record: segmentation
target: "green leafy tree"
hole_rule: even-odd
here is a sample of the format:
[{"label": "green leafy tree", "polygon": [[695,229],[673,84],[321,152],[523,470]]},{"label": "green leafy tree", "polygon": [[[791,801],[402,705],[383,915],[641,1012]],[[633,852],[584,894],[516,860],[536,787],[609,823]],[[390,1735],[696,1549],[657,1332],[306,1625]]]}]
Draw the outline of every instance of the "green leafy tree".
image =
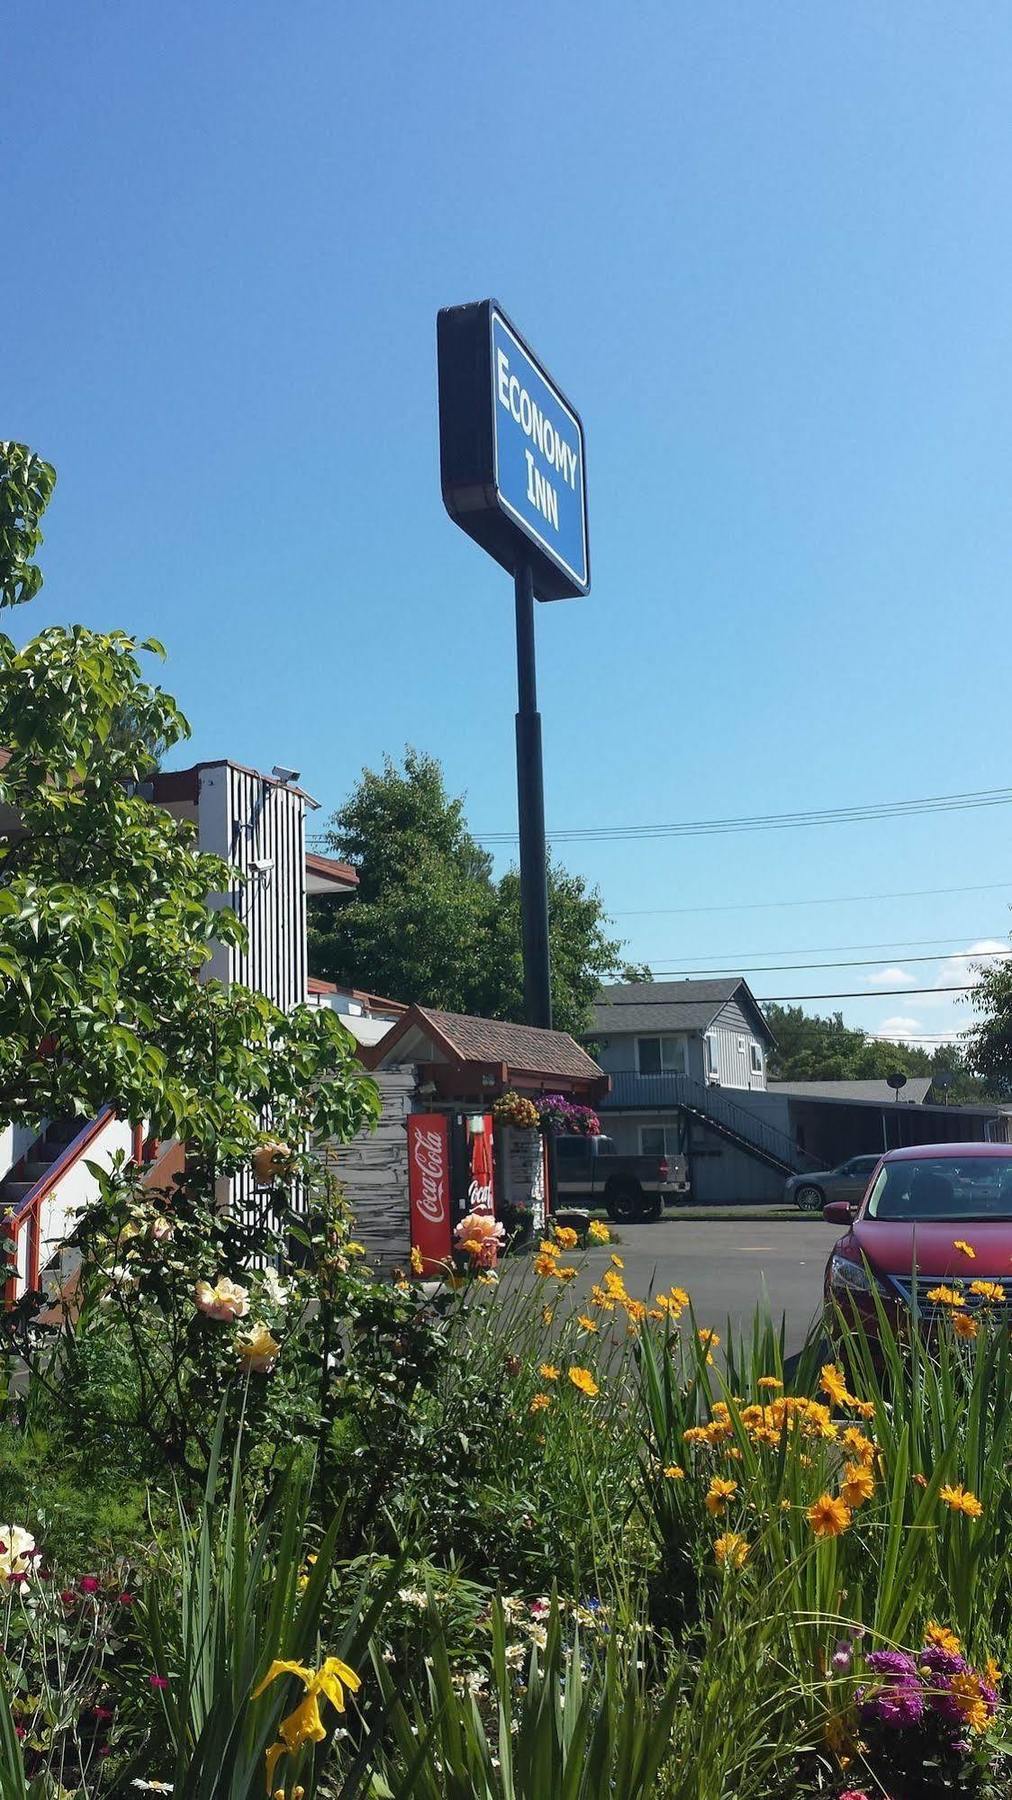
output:
[{"label": "green leafy tree", "polygon": [[825,1016],[806,1014],[801,1007],[770,1004],[763,1010],[778,1043],[768,1065],[771,1080],[883,1079],[897,1071],[909,1076],[952,1076],[951,1082],[944,1090],[940,1086],[932,1097],[940,1100],[944,1091],[951,1104],[986,1099],[991,1089],[975,1076],[963,1047],[956,1043],[941,1045],[930,1052],[922,1048],[870,1039],[859,1029],[845,1026],[841,1013]]},{"label": "green leafy tree", "polygon": [[[320,900],[310,905],[310,953],[314,973],[342,984],[359,986],[405,1001],[519,1021],[524,1016],[518,873],[511,869],[497,882],[493,877],[492,860],[466,829],[463,798],[449,796],[439,762],[409,747],[400,768],[388,757],[380,771],[365,770],[351,797],[330,821],[329,841],[333,851],[356,867],[360,883],[355,902],[340,909]],[[553,864],[548,874],[554,1017],[559,1029],[581,1031],[589,1020],[589,1004],[602,980],[615,970],[620,945],[607,937],[601,899],[582,879]]]},{"label": "green leafy tree", "polygon": [[[153,746],[172,746],[189,731],[172,697],[142,678],[141,656],[163,654],[158,643],[76,627],[46,629],[20,650],[0,634],[0,1124],[95,1113],[107,1103],[132,1122],[150,1121],[158,1135],[181,1137],[219,1159],[242,1156],[262,1133],[263,1110],[269,1103],[274,1130],[296,1142],[310,1132],[351,1133],[373,1115],[375,1099],[334,1016],[300,1007],[288,1015],[248,989],[197,979],[215,941],[241,944],[245,930],[229,909],[211,910],[208,896],[233,884],[227,865],[196,850],[195,832],[143,797],[139,785],[150,770]],[[41,539],[40,518],[55,483],[55,472],[21,445],[0,444],[0,604],[12,605],[37,593],[42,575],[32,558]]]},{"label": "green leafy tree", "polygon": [[1012,1092],[1012,965],[1006,960],[997,958],[978,968],[979,980],[973,990],[972,1001],[978,1017],[968,1043],[967,1060],[972,1070],[998,1095],[1007,1098]]}]

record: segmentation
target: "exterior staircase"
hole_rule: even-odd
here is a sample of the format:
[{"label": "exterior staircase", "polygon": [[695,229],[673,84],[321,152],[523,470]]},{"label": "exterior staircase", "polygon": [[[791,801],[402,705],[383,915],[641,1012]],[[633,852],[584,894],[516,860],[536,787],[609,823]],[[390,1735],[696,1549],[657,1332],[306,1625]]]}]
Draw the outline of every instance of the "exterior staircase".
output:
[{"label": "exterior staircase", "polygon": [[0,1218],[16,1214],[32,1191],[49,1176],[53,1168],[81,1130],[80,1120],[51,1122],[27,1153],[14,1166],[8,1175],[0,1181]]},{"label": "exterior staircase", "polygon": [[791,1137],[753,1111],[732,1100],[724,1090],[679,1073],[646,1074],[617,1072],[611,1075],[612,1088],[600,1108],[606,1115],[609,1108],[661,1112],[676,1109],[745,1154],[786,1176],[821,1167],[817,1158],[800,1149]]}]

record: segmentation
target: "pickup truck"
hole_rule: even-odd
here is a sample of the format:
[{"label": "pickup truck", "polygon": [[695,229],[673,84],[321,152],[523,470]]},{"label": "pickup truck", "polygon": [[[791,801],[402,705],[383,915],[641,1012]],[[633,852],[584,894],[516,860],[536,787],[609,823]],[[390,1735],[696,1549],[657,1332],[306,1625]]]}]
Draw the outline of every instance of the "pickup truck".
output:
[{"label": "pickup truck", "polygon": [[686,1158],[651,1155],[626,1155],[618,1152],[612,1140],[605,1136],[559,1135],[555,1140],[557,1193],[560,1204],[603,1205],[612,1221],[629,1223],[659,1218],[664,1204],[671,1205],[689,1193]]}]

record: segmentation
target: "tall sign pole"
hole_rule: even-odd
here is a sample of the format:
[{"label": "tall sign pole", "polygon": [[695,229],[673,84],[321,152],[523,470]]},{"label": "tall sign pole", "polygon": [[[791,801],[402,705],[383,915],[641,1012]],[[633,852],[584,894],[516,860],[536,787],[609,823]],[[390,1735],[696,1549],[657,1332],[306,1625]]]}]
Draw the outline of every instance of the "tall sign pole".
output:
[{"label": "tall sign pole", "polygon": [[544,807],[541,720],[537,705],[533,575],[529,563],[524,562],[515,570],[515,591],[518,697],[516,732],[522,943],[523,949],[525,1009],[528,1022],[550,1029],[552,1022],[547,864]]},{"label": "tall sign pole", "polygon": [[534,603],[586,595],[590,585],[585,443],[581,419],[497,302],[490,300],[440,310],[437,321],[442,498],[451,517],[514,577],[518,683],[516,727],[522,933],[526,1016],[531,1025],[551,1027],[550,954],[541,725],[537,704]]}]

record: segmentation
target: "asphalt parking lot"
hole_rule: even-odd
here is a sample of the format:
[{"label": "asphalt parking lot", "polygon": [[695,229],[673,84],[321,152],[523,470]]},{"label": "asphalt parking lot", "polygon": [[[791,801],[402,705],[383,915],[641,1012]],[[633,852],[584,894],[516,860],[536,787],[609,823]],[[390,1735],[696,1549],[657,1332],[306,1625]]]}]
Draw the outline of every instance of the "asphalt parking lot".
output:
[{"label": "asphalt parking lot", "polygon": [[[798,1351],[821,1304],[824,1269],[829,1252],[841,1229],[799,1214],[796,1220],[727,1219],[701,1222],[665,1218],[649,1225],[622,1226],[617,1251],[624,1264],[623,1274],[629,1293],[641,1298],[677,1283],[689,1291],[697,1320],[724,1334],[728,1318],[736,1325],[750,1319],[758,1301],[766,1302],[776,1324],[785,1316],[787,1353]],[[592,1247],[573,1256],[582,1271],[571,1286],[575,1297],[585,1295],[609,1265],[609,1249]],[[515,1263],[508,1279],[520,1270]]]}]

